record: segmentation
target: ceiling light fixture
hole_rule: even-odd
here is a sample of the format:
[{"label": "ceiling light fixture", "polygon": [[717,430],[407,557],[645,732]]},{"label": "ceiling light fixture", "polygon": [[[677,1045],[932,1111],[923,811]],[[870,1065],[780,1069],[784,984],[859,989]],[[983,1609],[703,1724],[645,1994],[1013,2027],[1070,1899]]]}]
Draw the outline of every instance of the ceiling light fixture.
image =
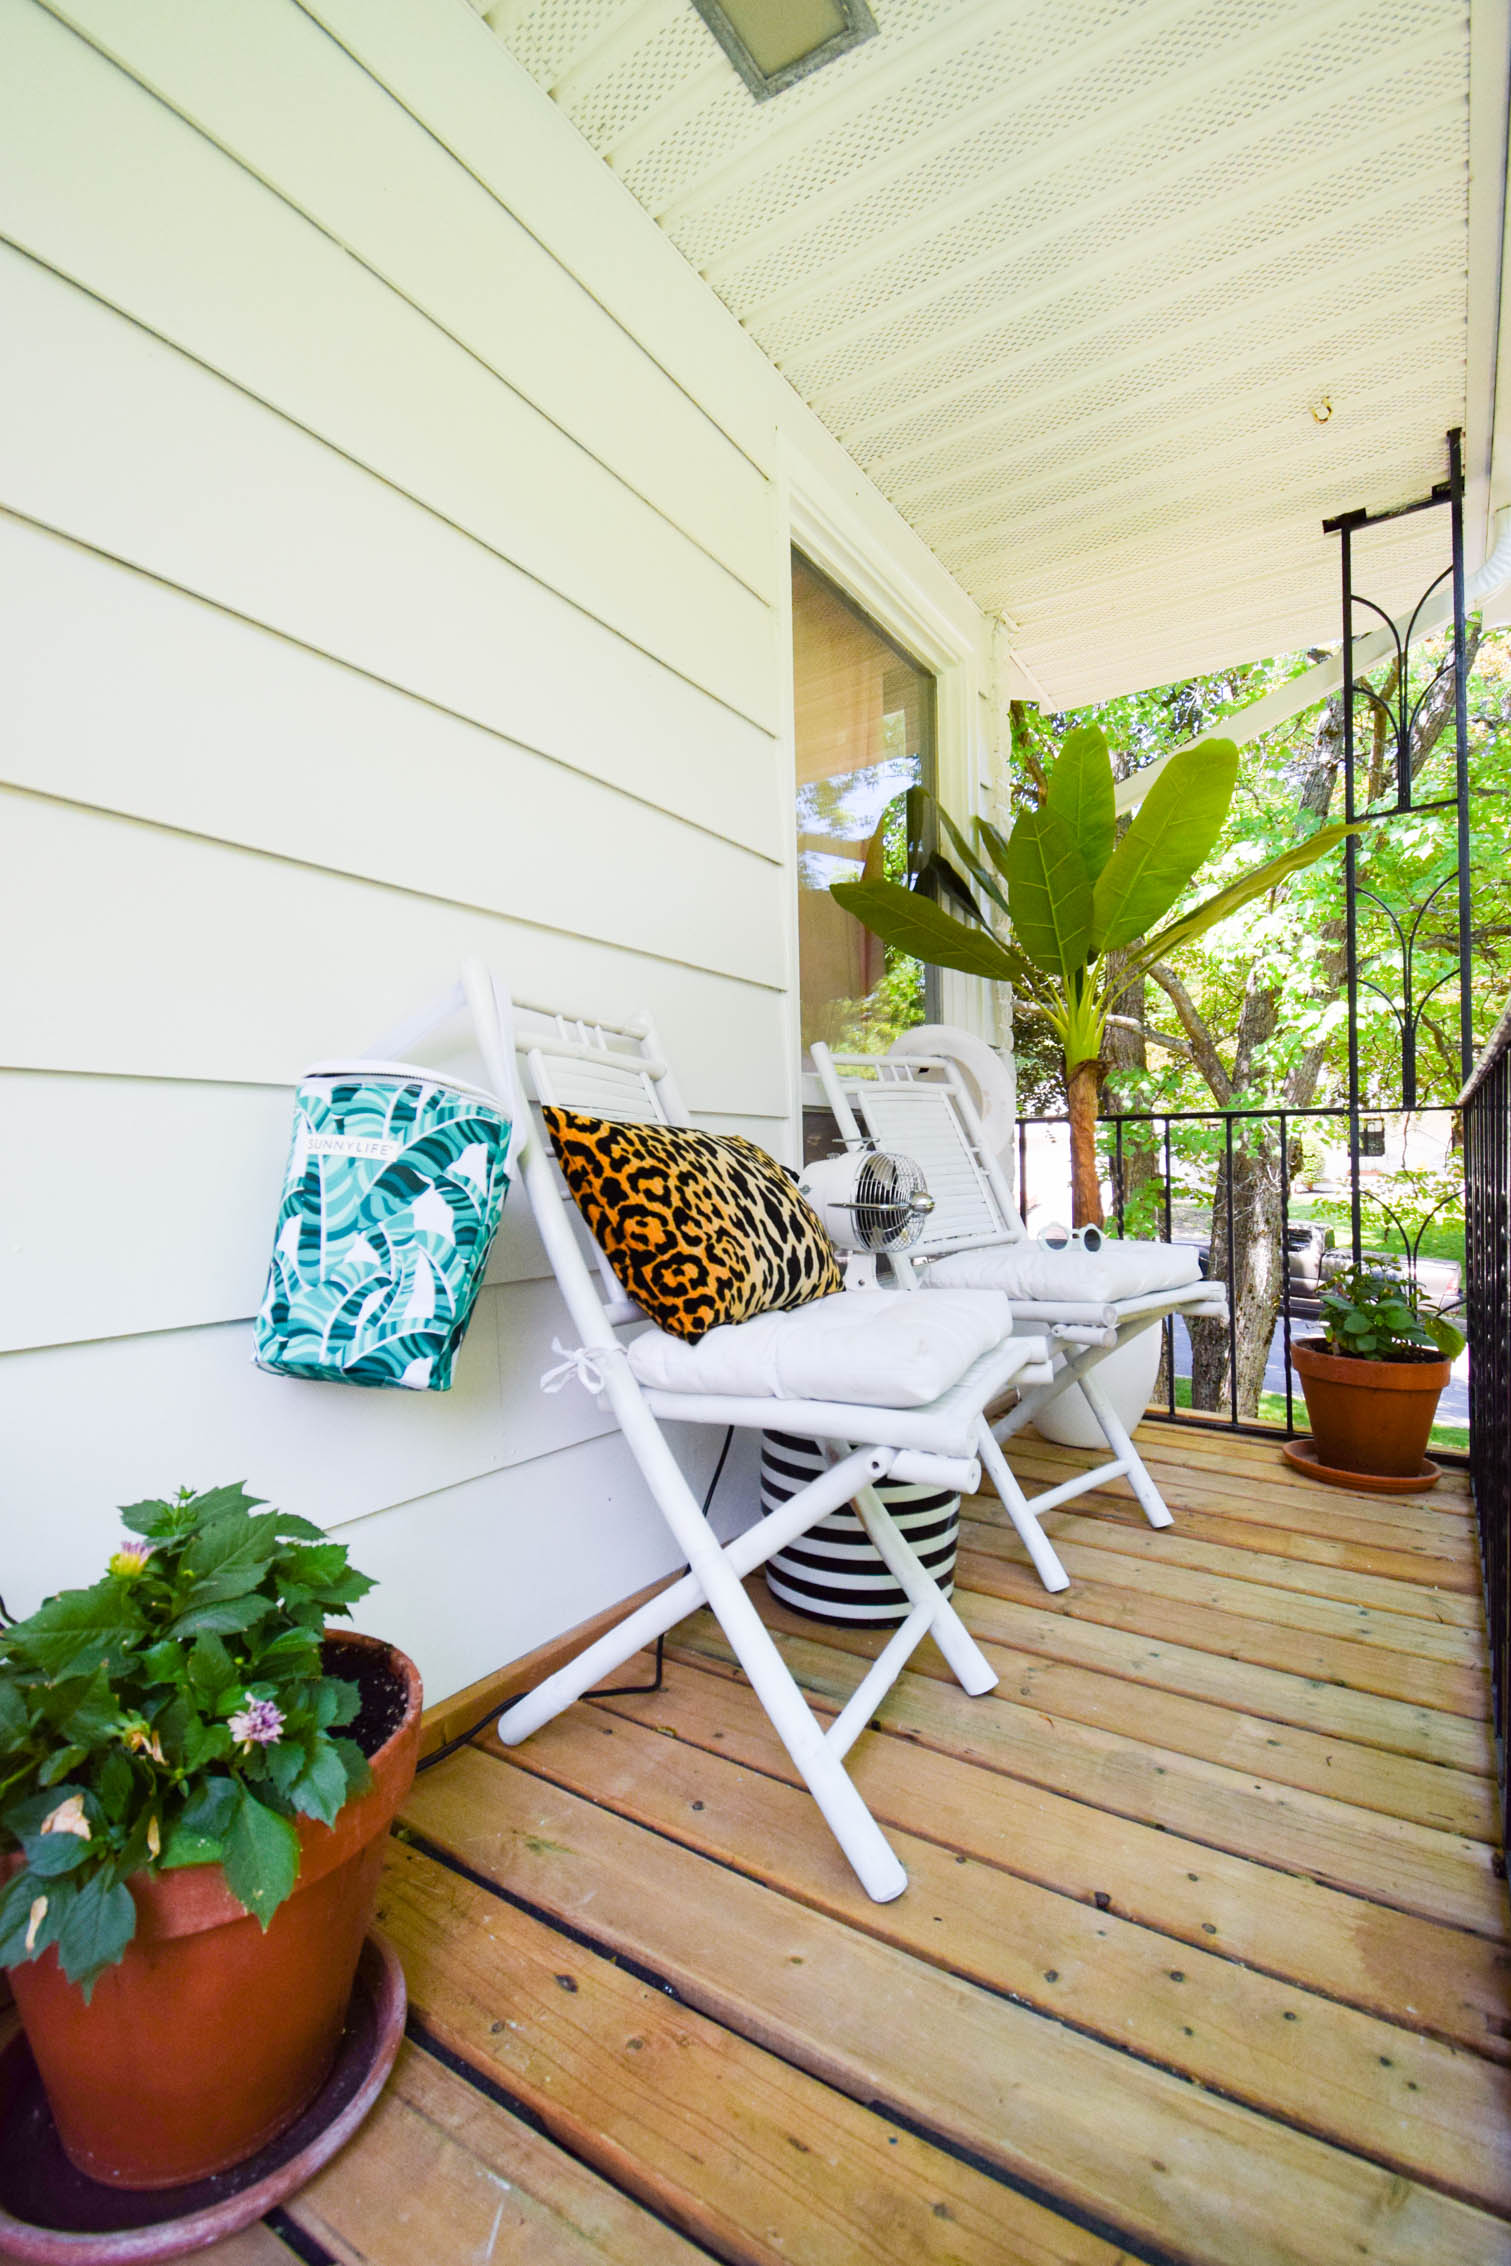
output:
[{"label": "ceiling light fixture", "polygon": [[757,101],[766,100],[876,35],[877,25],[865,0],[693,0],[694,6]]}]

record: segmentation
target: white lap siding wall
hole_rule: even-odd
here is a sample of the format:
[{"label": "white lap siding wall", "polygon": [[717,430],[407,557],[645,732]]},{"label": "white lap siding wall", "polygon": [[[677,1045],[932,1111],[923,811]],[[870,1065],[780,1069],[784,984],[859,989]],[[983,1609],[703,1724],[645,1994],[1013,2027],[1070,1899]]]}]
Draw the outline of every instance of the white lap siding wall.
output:
[{"label": "white lap siding wall", "polygon": [[969,644],[980,622],[788,395],[734,325],[460,0],[0,1],[0,1570],[13,1611],[95,1571],[123,1500],[236,1476],[340,1534],[381,1584],[362,1619],[413,1650],[438,1698],[667,1571],[674,1557],[620,1443],[586,1394],[537,1390],[565,1320],[521,1201],[513,1197],[450,1395],[364,1393],[263,1377],[248,1362],[297,1073],[307,1060],[356,1048],[483,955],[522,996],[657,1013],[697,1113],[785,1152],[794,1116],[785,467],[806,450]]}]

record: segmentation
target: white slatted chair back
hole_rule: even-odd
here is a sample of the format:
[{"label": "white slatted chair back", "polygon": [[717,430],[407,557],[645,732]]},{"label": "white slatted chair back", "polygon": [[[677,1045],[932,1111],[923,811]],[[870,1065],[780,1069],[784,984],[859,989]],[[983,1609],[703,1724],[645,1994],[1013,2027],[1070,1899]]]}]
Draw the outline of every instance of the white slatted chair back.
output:
[{"label": "white slatted chair back", "polygon": [[[515,1002],[516,1043],[526,1065],[529,1096],[535,1107],[554,1106],[625,1123],[688,1123],[686,1109],[647,1015],[621,1027],[571,1015],[529,1003]],[[624,1291],[598,1244],[591,1238],[552,1158],[549,1141],[537,1130],[534,1190],[539,1202],[545,1201],[546,1186],[583,1262],[583,1276],[591,1287],[592,1271],[599,1276],[595,1296],[604,1323],[621,1324],[641,1314]]]},{"label": "white slatted chair back", "polygon": [[935,1206],[922,1237],[911,1247],[911,1257],[920,1261],[961,1247],[1022,1240],[1025,1231],[1004,1175],[985,1141],[978,1117],[957,1065],[943,1057],[884,1058],[833,1054],[819,1042],[811,1049],[814,1062],[847,1148],[866,1146],[911,1157],[918,1163]]}]

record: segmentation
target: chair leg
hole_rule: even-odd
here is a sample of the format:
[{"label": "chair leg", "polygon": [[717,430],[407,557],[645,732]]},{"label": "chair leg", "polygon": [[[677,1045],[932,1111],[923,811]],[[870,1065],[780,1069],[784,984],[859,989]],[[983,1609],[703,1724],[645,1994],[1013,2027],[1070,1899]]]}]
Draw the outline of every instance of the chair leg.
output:
[{"label": "chair leg", "polygon": [[1092,1373],[1080,1379],[1082,1394],[1094,1414],[1117,1458],[1125,1464],[1125,1475],[1150,1525],[1157,1529],[1173,1525],[1173,1517],[1146,1468],[1138,1451],[1112,1405],[1103,1385]]},{"label": "chair leg", "polygon": [[914,1606],[929,1606],[934,1614],[929,1631],[963,1689],[971,1696],[982,1696],[1001,1681],[974,1641],[952,1604],[926,1569],[872,1487],[858,1489],[854,1501],[869,1538]]},{"label": "chair leg", "polygon": [[[662,1507],[688,1554],[690,1570],[674,1587],[644,1605],[529,1694],[506,1709],[498,1722],[500,1737],[515,1745],[564,1709],[645,1642],[706,1601],[722,1627],[739,1664],[867,1894],[876,1902],[890,1901],[906,1889],[908,1875],[844,1769],[840,1755],[829,1744],[730,1562],[689,1495],[675,1465],[666,1474]],[[679,1513],[691,1506],[692,1516],[672,1517],[671,1496]],[[828,1513],[822,1504],[813,1512],[814,1521]]]},{"label": "chair leg", "polygon": [[738,1582],[733,1583],[733,1595],[709,1600],[751,1685],[870,1899],[879,1903],[893,1900],[907,1887],[907,1874],[821,1730],[758,1613]]},{"label": "chair leg", "polygon": [[1030,1502],[1012,1472],[986,1418],[979,1425],[978,1454],[1046,1589],[1055,1594],[1069,1587],[1069,1577],[1041,1527]]}]

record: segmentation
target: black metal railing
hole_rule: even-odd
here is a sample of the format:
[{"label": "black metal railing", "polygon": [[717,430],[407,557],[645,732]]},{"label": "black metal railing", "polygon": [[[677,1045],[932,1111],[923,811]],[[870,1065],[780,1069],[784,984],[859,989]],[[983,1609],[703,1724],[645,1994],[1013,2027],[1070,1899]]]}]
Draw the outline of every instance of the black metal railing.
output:
[{"label": "black metal railing", "polygon": [[1511,1814],[1505,1760],[1511,1692],[1511,1278],[1507,1236],[1511,1233],[1511,1010],[1508,1006],[1461,1096],[1466,1174],[1467,1305],[1470,1346],[1470,1464],[1480,1538],[1490,1643],[1495,1719],[1507,1840],[1511,1843]]},{"label": "black metal railing", "polygon": [[[1182,1321],[1165,1320],[1160,1400],[1148,1413],[1173,1422],[1290,1439],[1307,1430],[1306,1413],[1297,1395],[1290,1357],[1295,1323],[1314,1319],[1326,1271],[1319,1262],[1317,1276],[1305,1279],[1296,1260],[1298,1245],[1318,1229],[1334,1223],[1349,1255],[1358,1258],[1368,1237],[1359,1238],[1358,1153],[1350,1148],[1356,1114],[1345,1104],[1288,1109],[1137,1110],[1106,1114],[1098,1125],[1103,1180],[1111,1189],[1111,1217],[1118,1235],[1176,1240],[1176,1204],[1187,1214],[1187,1236],[1203,1247],[1203,1272],[1229,1287],[1228,1322],[1196,1324],[1197,1331],[1225,1331],[1225,1376],[1218,1406],[1183,1407],[1179,1395]],[[1284,1402],[1268,1419],[1242,1414],[1239,1304],[1253,1286],[1235,1275],[1234,1252],[1246,1243],[1251,1259],[1263,1239],[1238,1234],[1234,1216],[1243,1181],[1267,1172],[1271,1196],[1278,1204],[1278,1250],[1272,1239],[1267,1254],[1278,1270],[1278,1301],[1265,1343],[1266,1357],[1278,1327],[1284,1380],[1271,1388],[1274,1402]],[[1347,1184],[1324,1202],[1324,1219],[1296,1218],[1292,1154],[1304,1127],[1330,1125],[1351,1160]],[[1037,1199],[1031,1156],[1031,1128],[1069,1128],[1065,1114],[1019,1117],[1017,1144],[1019,1205],[1025,1217]],[[1401,1244],[1385,1250],[1414,1279],[1422,1262],[1422,1241],[1434,1215],[1403,1223],[1378,1199],[1375,1205]],[[1364,1116],[1364,1128],[1390,1117],[1432,1115],[1379,1108]],[[1458,1460],[1457,1451],[1438,1441],[1432,1454]],[[1191,1344],[1193,1402],[1198,1350]],[[1190,1232],[1192,1213],[1206,1223],[1203,1231]],[[1209,1377],[1214,1367],[1209,1339],[1205,1364]]]}]

